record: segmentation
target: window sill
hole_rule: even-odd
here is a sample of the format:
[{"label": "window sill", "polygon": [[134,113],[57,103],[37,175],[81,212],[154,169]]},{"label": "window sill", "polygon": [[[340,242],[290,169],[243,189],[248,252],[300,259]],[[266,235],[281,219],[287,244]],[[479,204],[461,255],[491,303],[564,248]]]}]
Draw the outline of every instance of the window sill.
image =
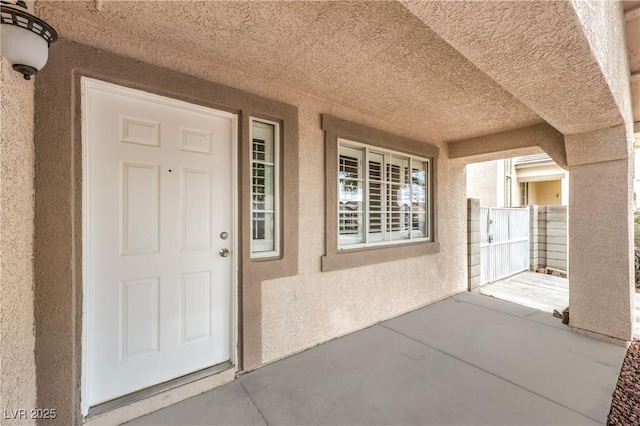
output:
[{"label": "window sill", "polygon": [[260,262],[278,260],[282,259],[282,256],[278,253],[269,253],[268,255],[258,256],[252,256],[250,257],[250,261],[255,262]]},{"label": "window sill", "polygon": [[407,243],[390,246],[368,247],[366,248],[342,250],[331,253],[329,253],[321,258],[321,268],[322,272],[334,271],[376,264],[433,254],[440,252],[440,242],[418,242],[416,243]]}]

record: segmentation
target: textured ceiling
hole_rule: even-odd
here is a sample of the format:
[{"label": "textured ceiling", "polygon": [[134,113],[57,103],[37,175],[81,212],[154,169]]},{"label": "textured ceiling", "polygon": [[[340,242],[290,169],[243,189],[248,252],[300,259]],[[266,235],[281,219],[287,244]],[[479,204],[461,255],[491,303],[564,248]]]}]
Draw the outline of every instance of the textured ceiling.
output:
[{"label": "textured ceiling", "polygon": [[623,124],[621,109],[625,110],[629,90],[625,81],[627,77],[622,27],[617,20],[619,16],[618,4],[611,2],[558,1],[434,1],[406,0],[406,6],[426,24],[497,82],[563,134],[580,134]]},{"label": "textured ceiling", "polygon": [[[62,37],[119,52],[121,48],[108,37],[109,31],[124,34],[134,39],[143,39],[166,48],[193,56],[206,63],[219,65],[272,81],[400,123],[418,123],[431,134],[424,135],[435,140],[452,140],[492,133],[542,122],[539,117],[461,55],[400,4],[394,1],[376,2],[221,2],[217,1],[165,2],[104,2],[101,13],[95,10],[95,1],[38,1],[38,13],[57,27]],[[138,59],[152,63],[154,52],[140,52]],[[108,29],[102,34],[94,34],[95,23]],[[68,20],[71,13],[76,19]]]}]

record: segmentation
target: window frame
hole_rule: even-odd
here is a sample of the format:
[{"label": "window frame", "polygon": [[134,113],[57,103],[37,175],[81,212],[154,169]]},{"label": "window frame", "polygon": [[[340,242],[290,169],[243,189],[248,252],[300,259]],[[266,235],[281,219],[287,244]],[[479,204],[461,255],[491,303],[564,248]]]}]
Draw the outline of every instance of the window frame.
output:
[{"label": "window frame", "polygon": [[511,175],[506,175],[504,185],[505,185],[504,194],[504,206],[507,207],[512,207],[512,179]]},{"label": "window frame", "polygon": [[[362,177],[358,179],[362,181],[362,190],[363,194],[362,207],[363,222],[364,229],[363,236],[365,241],[361,243],[342,245],[340,243],[340,225],[336,226],[338,242],[338,250],[342,251],[383,246],[390,246],[398,244],[405,244],[419,242],[430,242],[431,238],[432,230],[430,226],[430,210],[432,186],[430,173],[432,166],[432,161],[428,158],[405,153],[400,151],[383,148],[355,141],[342,137],[338,137],[338,154],[336,159],[338,171],[340,167],[340,148],[343,147],[360,150],[363,154]],[[401,239],[377,241],[369,242],[369,217],[370,213],[368,203],[370,192],[369,164],[371,151],[384,156],[389,155],[394,159],[399,160],[403,158],[408,159],[408,166],[411,171],[410,177],[413,169],[413,161],[423,164],[427,164],[426,179],[427,183],[425,189],[427,198],[426,203],[428,206],[425,211],[426,218],[425,223],[427,237],[413,237],[411,231],[408,239]],[[340,218],[340,202],[336,203],[338,219]],[[336,179],[338,187],[336,191],[340,191],[340,179]],[[389,231],[382,230],[382,235]],[[385,214],[390,213],[385,210]],[[384,219],[388,219],[387,215]]]},{"label": "window frame", "polygon": [[273,157],[273,186],[274,184],[273,221],[274,227],[273,232],[274,250],[259,252],[254,252],[254,241],[253,237],[254,231],[254,222],[253,217],[254,211],[252,198],[249,210],[250,220],[249,249],[250,259],[265,259],[279,257],[281,253],[280,239],[280,234],[281,228],[280,223],[281,211],[280,188],[280,175],[281,164],[280,152],[281,138],[280,123],[278,122],[254,116],[249,116],[249,168],[251,183],[251,188],[250,193],[253,198],[253,167],[254,163],[253,154],[253,138],[254,134],[253,127],[254,122],[258,122],[274,126]]},{"label": "window frame", "polygon": [[520,188],[519,186],[520,194],[520,205],[521,207],[526,206],[529,204],[529,193],[528,182],[520,182]]},{"label": "window frame", "polygon": [[[325,254],[321,260],[321,271],[338,270],[433,254],[440,251],[437,222],[438,196],[438,166],[439,148],[432,144],[396,135],[327,115],[322,115],[322,128],[325,133]],[[339,138],[386,151],[394,151],[398,154],[407,157],[418,157],[429,161],[428,179],[430,187],[427,210],[428,221],[426,225],[430,232],[430,239],[393,242],[386,244],[344,249],[339,248],[338,203]]]},{"label": "window frame", "polygon": [[512,159],[508,158],[504,160],[504,176],[505,174],[504,182],[504,207],[512,207],[513,203],[512,196]]}]

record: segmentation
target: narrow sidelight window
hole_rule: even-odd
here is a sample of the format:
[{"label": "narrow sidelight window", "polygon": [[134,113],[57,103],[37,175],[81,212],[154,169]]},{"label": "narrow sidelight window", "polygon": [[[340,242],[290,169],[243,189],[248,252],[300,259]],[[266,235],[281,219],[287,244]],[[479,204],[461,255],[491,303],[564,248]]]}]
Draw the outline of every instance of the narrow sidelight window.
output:
[{"label": "narrow sidelight window", "polygon": [[338,179],[338,241],[339,249],[359,248],[407,242],[430,241],[428,206],[430,186],[429,177],[429,160],[362,144],[339,138]]},{"label": "narrow sidelight window", "polygon": [[277,123],[266,120],[251,118],[251,140],[252,146],[251,165],[252,175],[251,236],[251,254],[253,258],[264,257],[270,257],[279,255],[279,156],[278,148],[279,144],[279,127]]}]

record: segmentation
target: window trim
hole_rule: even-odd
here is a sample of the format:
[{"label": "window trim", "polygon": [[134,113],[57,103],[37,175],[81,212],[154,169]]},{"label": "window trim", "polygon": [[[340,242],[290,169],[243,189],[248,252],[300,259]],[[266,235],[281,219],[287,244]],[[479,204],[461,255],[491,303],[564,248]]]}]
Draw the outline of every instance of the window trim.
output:
[{"label": "window trim", "polygon": [[[253,122],[259,122],[274,126],[275,133],[274,138],[274,151],[273,155],[274,161],[274,216],[273,220],[274,224],[274,244],[275,250],[260,252],[254,252],[253,227],[253,199],[250,205],[249,212],[250,216],[249,243],[250,246],[249,251],[251,259],[266,259],[279,257],[281,252],[281,247],[280,243],[281,239],[280,234],[281,229],[280,222],[281,211],[280,188],[280,168],[281,159],[280,155],[281,149],[281,140],[280,123],[278,122],[254,116],[249,116],[249,171],[251,175],[251,185],[253,188]],[[253,190],[250,190],[251,196],[253,196]]]},{"label": "window trim", "polygon": [[[434,145],[407,138],[336,118],[329,115],[322,115],[322,128],[325,133],[325,254],[321,260],[321,271],[338,270],[433,254],[441,251],[438,236],[437,216],[438,166],[439,148]],[[430,164],[429,177],[431,187],[428,210],[428,224],[431,240],[422,240],[347,249],[340,249],[338,243],[338,139],[344,139],[372,147],[396,152],[402,155],[428,159]]]}]

